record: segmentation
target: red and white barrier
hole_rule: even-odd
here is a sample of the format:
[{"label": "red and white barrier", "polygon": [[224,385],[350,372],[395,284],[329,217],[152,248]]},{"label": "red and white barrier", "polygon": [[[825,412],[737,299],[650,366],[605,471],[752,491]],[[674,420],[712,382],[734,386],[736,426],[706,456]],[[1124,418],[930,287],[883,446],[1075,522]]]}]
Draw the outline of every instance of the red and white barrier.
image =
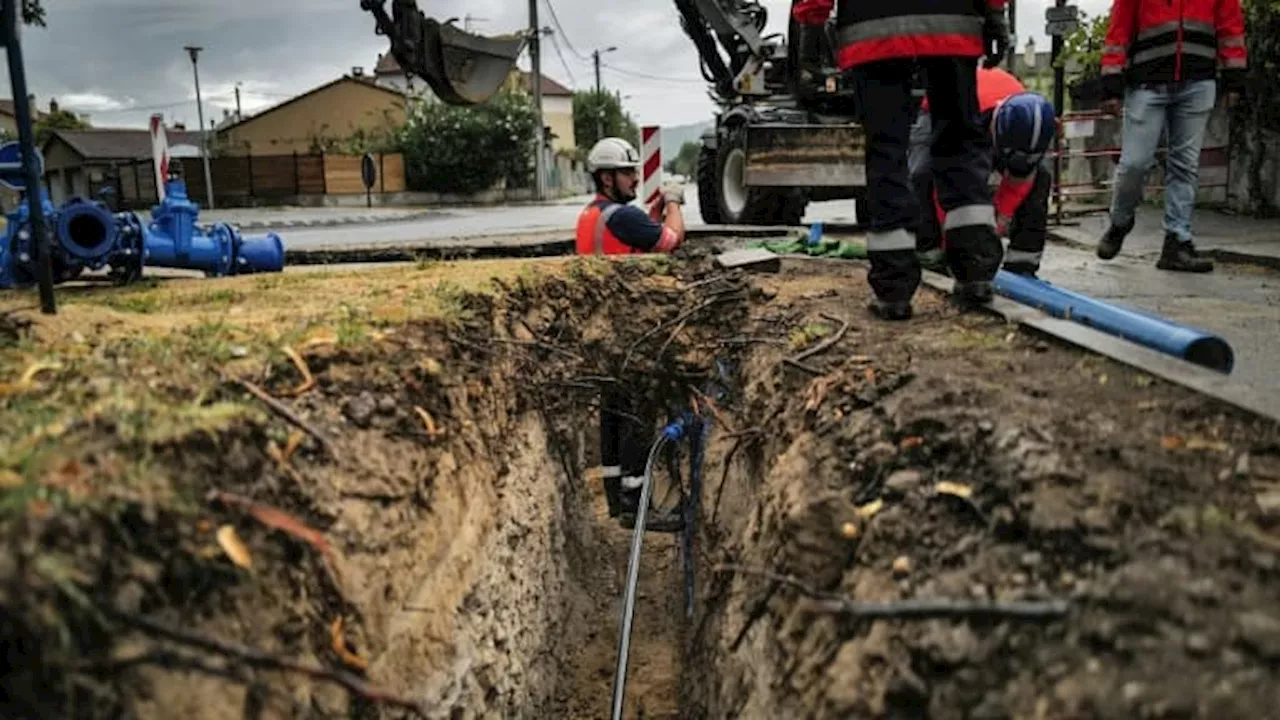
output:
[{"label": "red and white barrier", "polygon": [[641,128],[642,146],[641,150],[642,166],[642,179],[640,196],[643,200],[645,207],[651,206],[661,193],[663,178],[661,143],[661,130],[659,126],[646,126]]},{"label": "red and white barrier", "polygon": [[170,157],[162,114],[153,114],[150,119],[150,135],[152,150],[153,168],[155,175],[158,201],[163,202],[166,196],[165,185],[169,175]]}]

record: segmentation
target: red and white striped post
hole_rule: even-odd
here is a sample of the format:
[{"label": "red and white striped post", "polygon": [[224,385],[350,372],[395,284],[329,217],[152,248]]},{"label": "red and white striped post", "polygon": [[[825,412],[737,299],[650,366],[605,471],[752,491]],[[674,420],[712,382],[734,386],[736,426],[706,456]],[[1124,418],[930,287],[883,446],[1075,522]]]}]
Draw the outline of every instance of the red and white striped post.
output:
[{"label": "red and white striped post", "polygon": [[661,143],[661,131],[659,126],[645,126],[641,128],[642,144],[641,152],[642,164],[642,172],[641,195],[645,208],[651,207],[661,193],[663,178]]}]

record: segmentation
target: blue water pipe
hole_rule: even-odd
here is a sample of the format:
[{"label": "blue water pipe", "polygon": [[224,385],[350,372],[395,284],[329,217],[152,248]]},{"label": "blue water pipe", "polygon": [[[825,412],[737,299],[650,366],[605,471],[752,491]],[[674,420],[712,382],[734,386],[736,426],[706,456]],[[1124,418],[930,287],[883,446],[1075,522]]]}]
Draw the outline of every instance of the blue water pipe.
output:
[{"label": "blue water pipe", "polygon": [[272,233],[255,237],[243,237],[235,227],[225,223],[215,223],[205,229],[198,226],[199,207],[188,198],[185,182],[179,177],[172,177],[165,183],[166,198],[152,209],[152,222],[147,226],[143,257],[145,265],[200,270],[208,276],[220,276],[282,271],[284,264],[284,245],[279,235]]},{"label": "blue water pipe", "polygon": [[[237,228],[222,222],[205,227],[198,224],[199,207],[188,198],[185,182],[177,175],[166,181],[166,198],[152,209],[152,222],[145,226],[134,212],[113,213],[104,203],[75,196],[57,208],[49,201],[46,190],[40,188],[42,208],[54,233],[51,256],[56,283],[73,279],[85,270],[97,270],[109,266],[130,280],[140,277],[143,266],[198,270],[210,277],[283,271],[285,251],[281,237],[273,232],[260,236],[243,236]],[[27,203],[23,202],[9,215],[5,238],[0,246],[0,288],[31,285],[35,282],[34,246]]]},{"label": "blue water pipe", "polygon": [[1042,280],[1030,278],[1001,270],[996,276],[994,286],[996,292],[1020,303],[1036,308],[1056,317],[1073,321],[1225,374],[1232,371],[1234,360],[1233,348],[1223,339],[1206,331],[1182,325],[1149,313],[1115,306],[1050,284]]}]

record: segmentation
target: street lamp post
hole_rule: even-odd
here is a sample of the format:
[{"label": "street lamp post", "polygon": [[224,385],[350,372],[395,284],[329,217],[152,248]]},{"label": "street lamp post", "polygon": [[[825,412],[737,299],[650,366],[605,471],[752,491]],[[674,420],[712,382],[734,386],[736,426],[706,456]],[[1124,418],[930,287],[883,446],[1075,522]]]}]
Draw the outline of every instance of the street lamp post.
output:
[{"label": "street lamp post", "polygon": [[184,48],[189,54],[193,67],[197,100],[197,108],[200,133],[200,149],[203,162],[206,190],[207,209],[214,210],[214,198],[208,149],[206,131],[203,120],[202,102],[198,72],[198,54],[204,48],[196,46],[185,46]]},{"label": "street lamp post", "polygon": [[601,65],[600,58],[601,54],[615,51],[619,48],[615,46],[611,46],[602,50],[598,49],[594,50],[592,54],[593,55],[595,75],[595,88],[598,102],[597,109],[597,120],[596,124],[597,134],[597,141],[603,137],[603,117],[604,111],[601,76]]}]

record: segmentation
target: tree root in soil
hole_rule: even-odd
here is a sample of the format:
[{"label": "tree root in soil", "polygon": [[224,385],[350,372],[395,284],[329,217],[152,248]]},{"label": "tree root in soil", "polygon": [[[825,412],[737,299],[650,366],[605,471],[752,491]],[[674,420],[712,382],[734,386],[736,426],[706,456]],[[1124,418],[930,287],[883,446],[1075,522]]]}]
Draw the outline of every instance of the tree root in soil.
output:
[{"label": "tree root in soil", "polygon": [[721,564],[712,569],[716,573],[754,576],[770,580],[795,589],[803,595],[816,601],[816,607],[821,610],[859,619],[916,619],[985,618],[1031,620],[1050,620],[1064,617],[1070,611],[1071,603],[1066,600],[1032,601],[976,601],[944,598],[912,599],[888,602],[860,602],[832,593],[821,592],[798,578],[772,571],[750,568],[735,564]]}]

